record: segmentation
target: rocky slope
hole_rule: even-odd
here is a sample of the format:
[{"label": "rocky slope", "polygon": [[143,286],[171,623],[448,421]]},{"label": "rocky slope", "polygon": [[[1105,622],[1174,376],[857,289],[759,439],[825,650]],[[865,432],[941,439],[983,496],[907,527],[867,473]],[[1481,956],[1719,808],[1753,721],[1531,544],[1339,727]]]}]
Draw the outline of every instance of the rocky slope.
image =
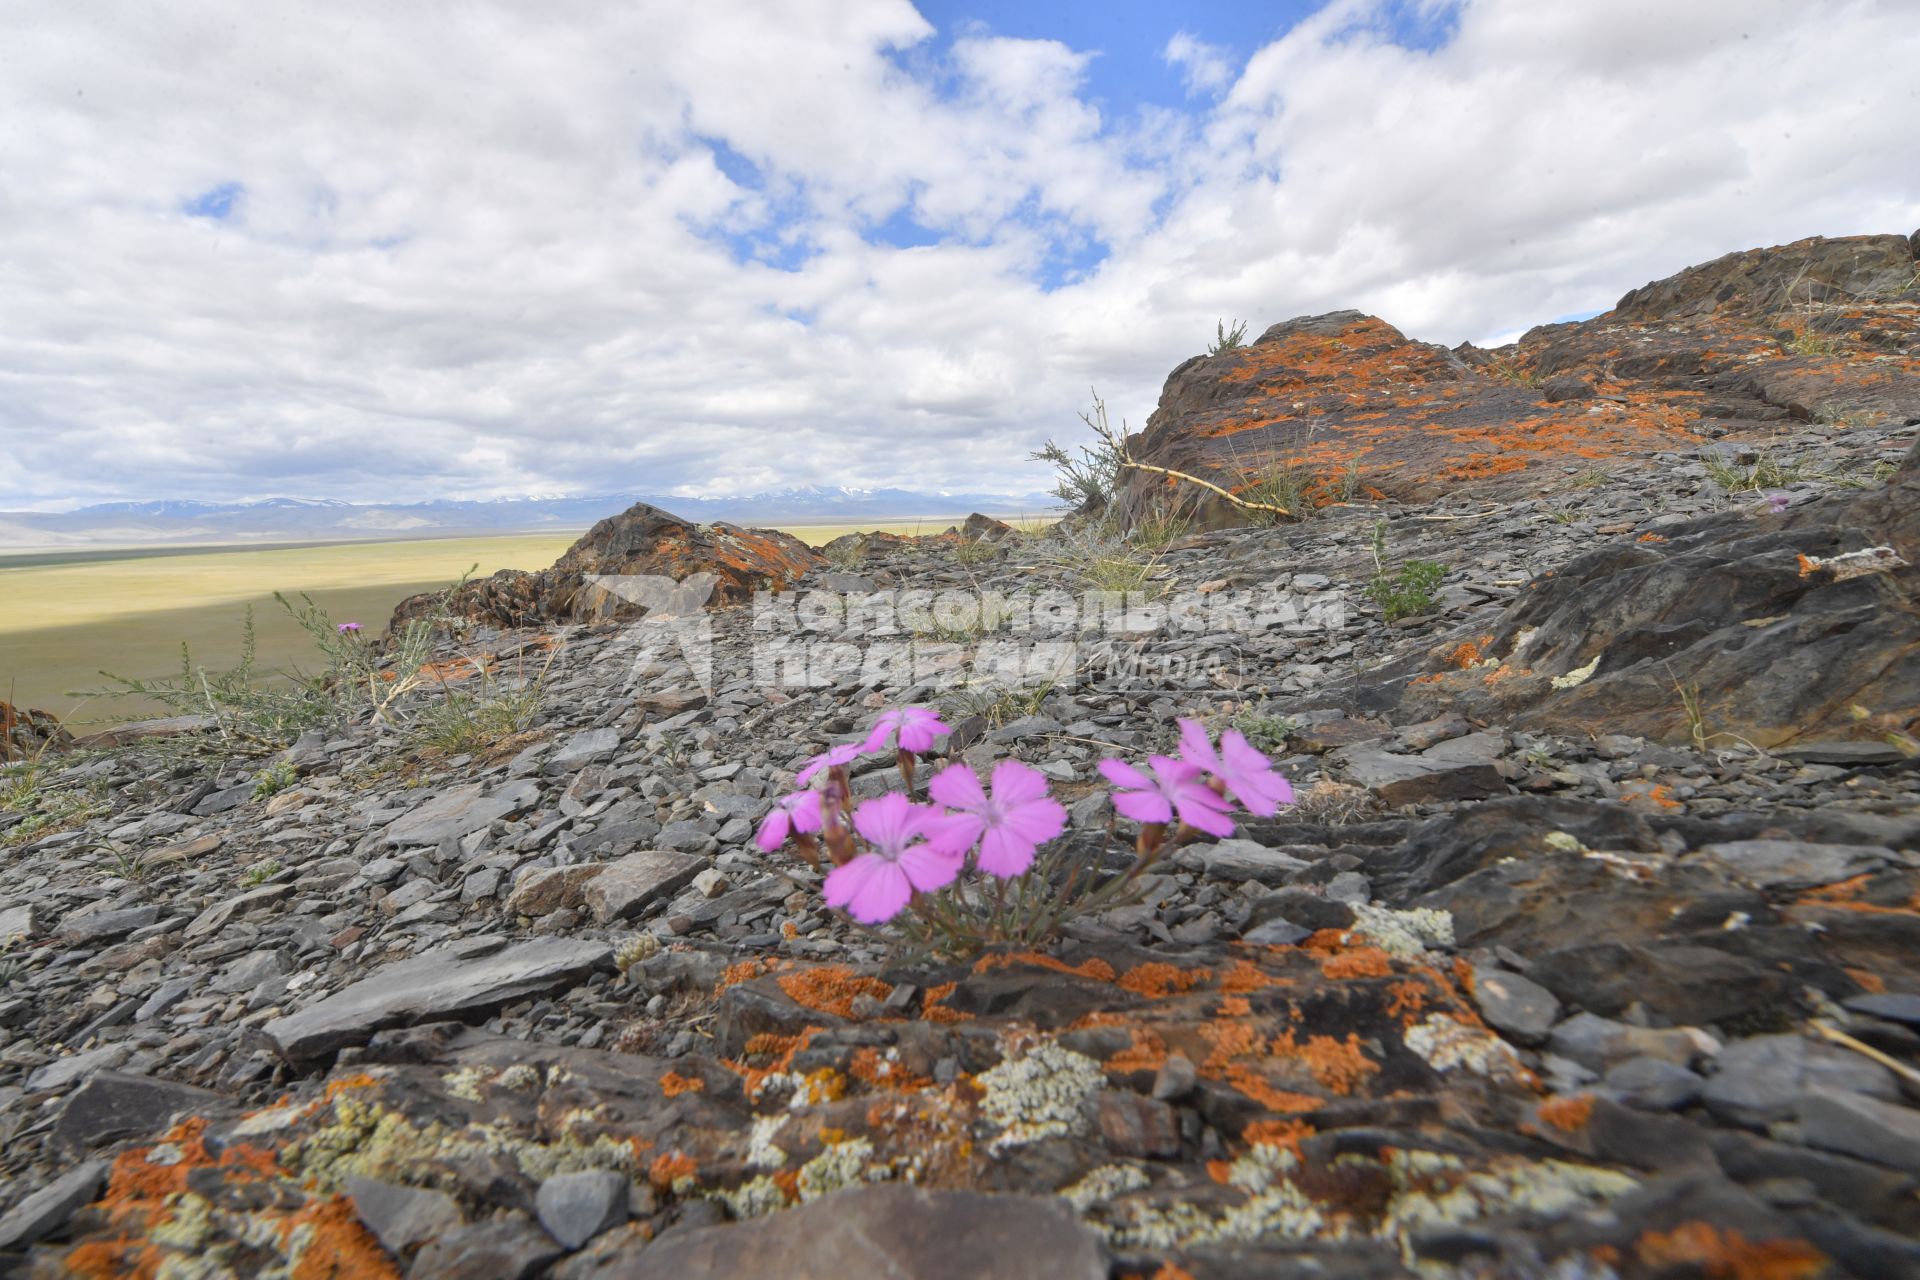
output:
[{"label": "rocky slope", "polygon": [[[1276,487],[1317,503],[1370,493],[1417,501],[1448,495],[1534,496],[1572,470],[1689,448],[1700,440],[1813,421],[1829,424],[1920,418],[1920,231],[1913,235],[1815,238],[1782,247],[1738,253],[1634,290],[1611,311],[1581,322],[1540,326],[1502,350],[1450,349],[1407,339],[1383,320],[1350,311],[1286,321],[1239,350],[1191,359],[1174,371],[1131,452],[1138,462],[1186,472],[1256,499]],[[1227,504],[1156,472],[1135,472],[1121,500],[1134,517],[1168,507],[1228,518]]]},{"label": "rocky slope", "polygon": [[[688,652],[637,626],[580,621],[501,630],[596,572],[724,572],[735,537],[663,524],[657,546],[605,528],[501,616],[480,592],[462,669],[511,674],[555,651],[534,728],[452,757],[400,729],[353,726],[302,737],[281,758],[209,769],[145,743],[54,757],[38,785],[64,818],[0,808],[5,989],[0,995],[0,1266],[36,1276],[895,1276],[1875,1278],[1920,1275],[1920,782],[1911,568],[1847,555],[1881,545],[1910,562],[1920,465],[1912,424],[1882,410],[1845,422],[1733,419],[1710,440],[1685,427],[1601,467],[1564,455],[1559,486],[1489,504],[1381,498],[1295,524],[1186,533],[1149,554],[1148,595],[1207,601],[1245,591],[1292,603],[1235,626],[1160,626],[1087,640],[1074,676],[1021,700],[837,674],[810,688],[779,685],[754,657],[770,626],[750,605],[715,608],[709,648]],[[1272,748],[1300,803],[1156,865],[1138,901],[1074,922],[1055,943],[946,961],[915,958],[823,909],[815,870],[750,845],[754,825],[807,759],[903,701],[943,707],[967,761],[1024,760],[1055,780],[1075,850],[1113,865],[1100,759],[1169,749],[1178,714],[1242,727]],[[801,589],[1081,593],[1114,550],[1082,532],[1018,538],[982,520],[948,538],[860,538],[785,565]],[[1389,557],[1446,566],[1426,606],[1389,620],[1369,593],[1378,521]],[[880,763],[855,775],[863,795],[887,785]],[[822,642],[873,639],[824,620]]]}]

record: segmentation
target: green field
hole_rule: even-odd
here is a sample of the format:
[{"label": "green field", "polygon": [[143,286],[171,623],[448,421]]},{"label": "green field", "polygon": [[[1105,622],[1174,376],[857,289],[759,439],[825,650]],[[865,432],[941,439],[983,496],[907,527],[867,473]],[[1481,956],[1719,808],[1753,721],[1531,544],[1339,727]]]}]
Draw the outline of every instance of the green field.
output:
[{"label": "green field", "polygon": [[579,535],[568,533],[373,543],[344,543],[252,549],[151,549],[0,557],[0,699],[52,711],[80,725],[161,712],[137,700],[72,697],[71,691],[106,687],[101,671],[142,679],[178,670],[180,643],[187,642],[196,663],[219,669],[236,661],[246,609],[254,612],[262,668],[314,664],[312,644],[273,599],[273,592],[310,594],[337,622],[360,621],[370,633],[383,629],[396,603],[412,594],[448,585],[477,563],[480,576],[502,568],[538,569],[551,564]]},{"label": "green field", "polygon": [[[177,671],[181,643],[187,643],[196,664],[220,670],[236,662],[246,610],[253,608],[261,670],[315,665],[311,642],[272,597],[309,593],[336,622],[359,621],[370,634],[383,629],[396,603],[410,595],[447,586],[476,564],[479,577],[503,568],[541,569],[555,561],[579,535],[573,531],[527,535],[292,545],[258,548],[151,548],[0,554],[0,700],[52,712],[81,727],[166,712],[141,700],[75,697],[72,692],[108,687],[100,672],[145,679]],[[789,531],[816,547],[849,531],[882,530],[903,534],[937,533],[959,522],[952,516],[863,525],[790,526]]]}]

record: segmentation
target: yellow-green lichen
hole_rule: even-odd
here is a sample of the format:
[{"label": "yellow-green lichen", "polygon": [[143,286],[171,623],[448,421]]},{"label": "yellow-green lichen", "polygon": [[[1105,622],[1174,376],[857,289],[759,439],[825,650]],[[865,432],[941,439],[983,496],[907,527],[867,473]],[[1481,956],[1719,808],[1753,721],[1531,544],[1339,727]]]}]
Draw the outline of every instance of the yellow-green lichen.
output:
[{"label": "yellow-green lichen", "polygon": [[1116,1164],[1102,1166],[1091,1171],[1076,1182],[1058,1192],[1083,1214],[1098,1204],[1103,1204],[1127,1193],[1145,1188],[1151,1183],[1148,1175],[1137,1166]]},{"label": "yellow-green lichen", "polygon": [[1354,929],[1390,955],[1401,959],[1418,959],[1428,947],[1450,948],[1455,944],[1452,914],[1444,910],[1425,908],[1398,910],[1366,904],[1352,904],[1355,920]]}]

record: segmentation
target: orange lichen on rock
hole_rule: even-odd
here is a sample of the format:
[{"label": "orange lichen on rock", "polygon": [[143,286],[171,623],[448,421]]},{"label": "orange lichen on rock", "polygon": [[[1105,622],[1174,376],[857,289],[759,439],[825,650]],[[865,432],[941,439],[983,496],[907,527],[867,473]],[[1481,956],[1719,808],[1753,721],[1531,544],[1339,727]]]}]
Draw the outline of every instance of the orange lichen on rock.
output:
[{"label": "orange lichen on rock", "polygon": [[1332,979],[1380,978],[1392,976],[1391,957],[1383,950],[1375,947],[1358,947],[1327,956],[1320,962],[1323,975]]},{"label": "orange lichen on rock", "polygon": [[1244,995],[1278,984],[1279,980],[1267,974],[1251,961],[1244,958],[1236,958],[1219,976],[1217,987],[1223,994]]},{"label": "orange lichen on rock", "polygon": [[773,960],[766,958],[752,958],[736,962],[727,966],[715,988],[716,995],[730,987],[758,978],[773,968],[775,964]]},{"label": "orange lichen on rock", "polygon": [[1313,954],[1329,955],[1339,951],[1346,944],[1349,934],[1348,929],[1319,929],[1300,942],[1299,947],[1303,950]]},{"label": "orange lichen on rock", "polygon": [[1297,1044],[1294,1029],[1290,1029],[1271,1043],[1270,1051],[1277,1056],[1296,1058],[1305,1063],[1317,1083],[1335,1094],[1347,1095],[1366,1078],[1381,1071],[1379,1066],[1364,1054],[1355,1034],[1350,1032],[1342,1041],[1323,1035],[1310,1036],[1305,1045]]},{"label": "orange lichen on rock", "polygon": [[1873,994],[1885,993],[1886,984],[1881,976],[1868,970],[1857,968],[1848,968],[1843,971],[1864,991]]},{"label": "orange lichen on rock", "polygon": [[692,1158],[681,1151],[675,1150],[656,1157],[649,1166],[648,1175],[649,1181],[658,1191],[670,1191],[677,1181],[695,1176],[697,1168]]},{"label": "orange lichen on rock", "polygon": [[1486,649],[1494,643],[1494,636],[1486,635],[1475,640],[1463,642],[1454,648],[1448,655],[1446,661],[1453,667],[1464,670],[1478,665],[1484,659]]},{"label": "orange lichen on rock", "polygon": [[903,1092],[913,1092],[932,1087],[933,1081],[929,1078],[911,1073],[897,1063],[885,1058],[879,1049],[870,1046],[857,1049],[847,1068],[851,1075],[872,1087]]},{"label": "orange lichen on rock", "polygon": [[1635,541],[1643,544],[1660,543],[1668,541],[1666,537],[1657,533],[1649,532],[1639,536]]},{"label": "orange lichen on rock", "polygon": [[1132,967],[1118,979],[1118,985],[1124,989],[1152,999],[1159,999],[1191,990],[1195,984],[1211,977],[1211,970],[1201,969],[1188,971],[1166,963],[1150,962]]},{"label": "orange lichen on rock", "polygon": [[1216,1011],[1216,1017],[1245,1017],[1251,1015],[1252,1009],[1249,1001],[1239,996],[1227,996],[1220,999]]},{"label": "orange lichen on rock", "polygon": [[850,967],[828,965],[780,975],[775,982],[789,998],[804,1007],[851,1020],[855,1017],[852,1003],[863,994],[882,1001],[894,990],[891,985],[877,978],[860,974]]},{"label": "orange lichen on rock", "polygon": [[663,1096],[673,1098],[689,1093],[699,1093],[705,1090],[705,1081],[697,1076],[683,1076],[673,1071],[667,1071],[660,1079],[660,1085]]},{"label": "orange lichen on rock", "polygon": [[1117,976],[1113,967],[1105,960],[1095,957],[1078,966],[1071,966],[1054,957],[1031,951],[988,954],[974,964],[974,973],[984,973],[999,968],[1025,965],[1104,982],[1113,982]]},{"label": "orange lichen on rock", "polygon": [[1319,1110],[1327,1104],[1325,1099],[1278,1088],[1259,1075],[1253,1066],[1244,1062],[1236,1062],[1228,1067],[1222,1078],[1234,1089],[1271,1111],[1279,1113],[1309,1113]]},{"label": "orange lichen on rock", "polygon": [[1595,1105],[1595,1098],[1591,1094],[1560,1095],[1541,1104],[1536,1113],[1539,1120],[1564,1133],[1575,1133],[1585,1128],[1590,1122]]},{"label": "orange lichen on rock", "polygon": [[1248,1144],[1284,1148],[1299,1157],[1299,1142],[1317,1132],[1314,1126],[1304,1121],[1293,1119],[1281,1120],[1257,1120],[1247,1125],[1241,1136]]},{"label": "orange lichen on rock", "polygon": [[1200,1034],[1212,1047],[1212,1051],[1200,1066],[1202,1072],[1216,1074],[1224,1072],[1233,1059],[1257,1052],[1260,1040],[1259,1032],[1253,1024],[1235,1021],[1215,1021],[1202,1024],[1199,1029]]},{"label": "orange lichen on rock", "polygon": [[1166,1062],[1169,1050],[1163,1038],[1151,1028],[1142,1026],[1131,1028],[1132,1040],[1128,1047],[1106,1060],[1107,1069],[1118,1072],[1145,1070],[1158,1071]]},{"label": "orange lichen on rock", "polygon": [[1195,1280],[1193,1274],[1170,1261],[1164,1263],[1151,1275],[1150,1280]]},{"label": "orange lichen on rock", "polygon": [[1830,1259],[1810,1242],[1798,1236],[1749,1241],[1737,1231],[1724,1231],[1704,1221],[1687,1221],[1668,1232],[1645,1232],[1636,1243],[1636,1251],[1643,1265],[1656,1269],[1688,1267],[1714,1280],[1808,1280],[1827,1271]]},{"label": "orange lichen on rock", "polygon": [[921,1015],[924,1021],[950,1024],[973,1020],[974,1015],[947,1007],[945,1003],[957,989],[957,982],[948,982],[927,988],[922,998]]},{"label": "orange lichen on rock", "polygon": [[1407,978],[1388,987],[1390,999],[1386,1013],[1406,1026],[1415,1021],[1426,1007],[1431,990],[1427,984],[1415,978]]},{"label": "orange lichen on rock", "polygon": [[295,1234],[304,1228],[305,1241],[291,1270],[289,1280],[399,1280],[401,1273],[380,1243],[362,1226],[350,1199],[335,1195],[324,1201],[308,1204],[288,1218],[282,1229],[282,1239],[290,1244]]},{"label": "orange lichen on rock", "polygon": [[1623,803],[1640,803],[1666,810],[1677,810],[1684,807],[1681,801],[1674,797],[1672,787],[1667,784],[1661,783],[1639,790],[1627,792],[1623,795]]}]

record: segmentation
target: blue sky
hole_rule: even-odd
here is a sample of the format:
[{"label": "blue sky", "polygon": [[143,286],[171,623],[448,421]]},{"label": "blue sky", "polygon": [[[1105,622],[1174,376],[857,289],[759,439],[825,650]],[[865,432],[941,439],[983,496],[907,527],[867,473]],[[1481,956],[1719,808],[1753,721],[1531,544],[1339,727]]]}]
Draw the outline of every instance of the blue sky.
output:
[{"label": "blue sky", "polygon": [[1425,341],[1499,343],[1538,323],[1605,310],[1627,290],[1723,253],[1818,234],[1902,233],[1920,223],[1920,33],[1907,0],[1312,0],[1274,4],[937,0],[648,0],[560,9],[491,0],[449,8],[359,0],[262,8],[251,0],[18,0],[0,80],[0,171],[8,175],[0,237],[12,322],[0,334],[0,511],[123,499],[299,496],[367,501],[665,489],[704,496],[810,484],[1028,493],[1047,485],[1028,453],[1050,437],[1073,438],[1094,391],[1133,428],[1147,420],[1168,372],[1237,318],[1255,334],[1291,316],[1358,307]]}]

